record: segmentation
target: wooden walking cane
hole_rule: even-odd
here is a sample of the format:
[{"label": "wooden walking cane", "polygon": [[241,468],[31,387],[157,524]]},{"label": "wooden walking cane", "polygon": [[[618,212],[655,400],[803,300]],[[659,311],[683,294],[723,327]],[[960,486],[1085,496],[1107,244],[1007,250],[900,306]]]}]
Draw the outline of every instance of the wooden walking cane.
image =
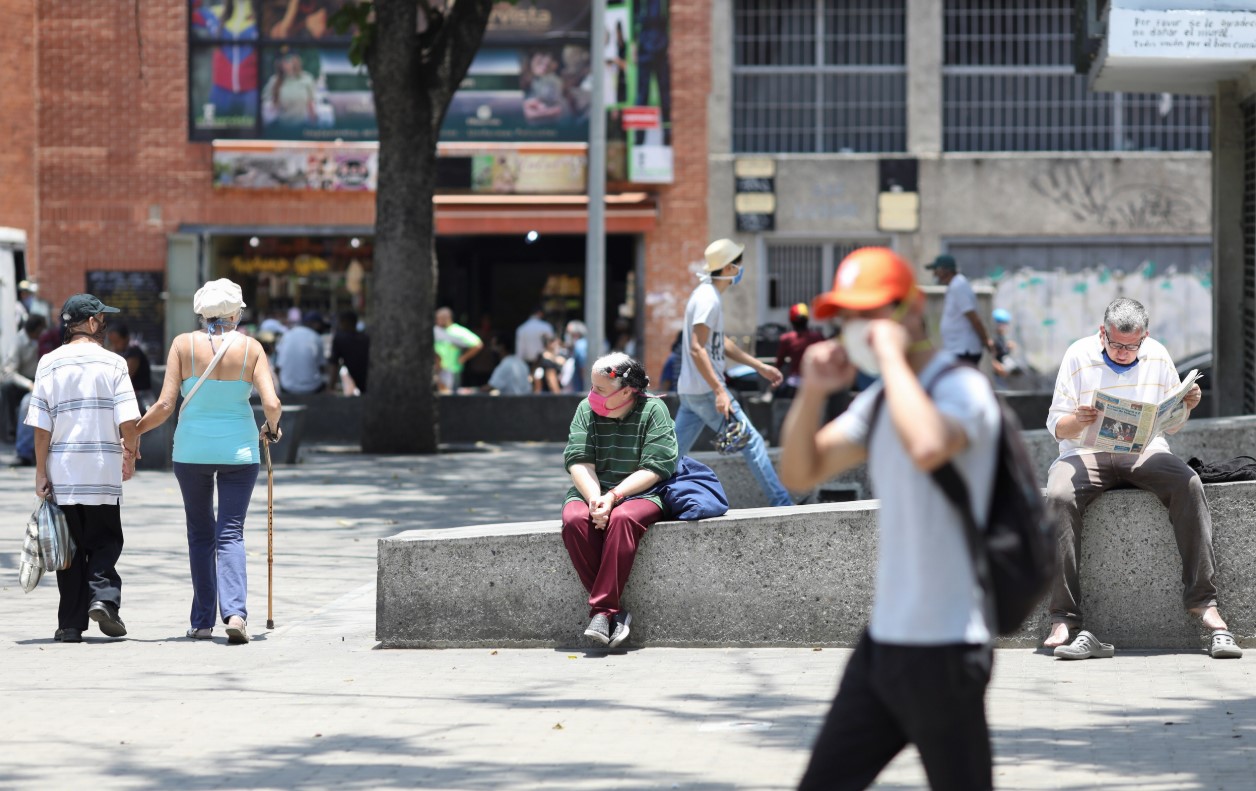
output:
[{"label": "wooden walking cane", "polygon": [[270,630],[274,630],[273,609],[273,519],[273,468],[270,450],[271,439],[272,435],[267,424],[262,441],[263,454],[265,458],[267,473],[267,491],[268,495],[267,516],[267,530],[268,536],[267,561],[268,567],[267,584],[268,594],[266,627]]}]

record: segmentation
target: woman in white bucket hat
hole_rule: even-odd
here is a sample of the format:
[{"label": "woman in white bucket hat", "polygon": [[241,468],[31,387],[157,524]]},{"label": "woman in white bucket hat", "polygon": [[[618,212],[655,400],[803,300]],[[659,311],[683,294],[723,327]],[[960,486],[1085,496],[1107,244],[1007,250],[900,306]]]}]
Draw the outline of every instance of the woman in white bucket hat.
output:
[{"label": "woman in white bucket hat", "polygon": [[[244,521],[259,471],[259,436],[248,397],[256,387],[266,418],[262,437],[278,441],[281,406],[261,343],[236,331],[245,304],[239,286],[226,278],[207,282],[194,296],[193,305],[203,329],[177,336],[170,347],[162,393],[137,426],[141,435],[163,424],[174,412],[180,395],[183,400],[175,433],[172,459],[185,504],[193,594],[188,638],[210,640],[217,615],[221,617],[230,643],[248,643],[246,554],[243,539]],[[215,488],[218,496],[218,513],[214,513]]]}]

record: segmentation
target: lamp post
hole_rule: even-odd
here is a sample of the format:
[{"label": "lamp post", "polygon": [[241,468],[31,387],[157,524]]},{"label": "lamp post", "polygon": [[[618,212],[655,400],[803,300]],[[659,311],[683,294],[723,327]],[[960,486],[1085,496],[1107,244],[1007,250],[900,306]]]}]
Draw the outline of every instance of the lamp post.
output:
[{"label": "lamp post", "polygon": [[585,321],[588,331],[587,340],[589,363],[602,355],[605,331],[605,203],[606,177],[606,121],[604,87],[605,60],[602,42],[605,35],[605,0],[591,0],[590,54],[592,87],[587,158],[587,191],[588,197],[585,284]]}]

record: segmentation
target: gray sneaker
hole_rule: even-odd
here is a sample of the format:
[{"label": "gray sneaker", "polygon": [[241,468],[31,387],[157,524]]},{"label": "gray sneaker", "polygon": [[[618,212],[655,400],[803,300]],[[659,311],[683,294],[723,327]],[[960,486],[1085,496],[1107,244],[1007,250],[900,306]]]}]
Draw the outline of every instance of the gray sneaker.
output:
[{"label": "gray sneaker", "polygon": [[610,640],[610,631],[609,620],[606,614],[602,613],[598,613],[592,619],[584,632],[584,635],[604,645],[608,644]]},{"label": "gray sneaker", "polygon": [[610,638],[609,645],[610,648],[616,648],[627,639],[630,633],[630,626],[632,619],[632,614],[626,611],[615,615],[614,620],[614,630]]}]

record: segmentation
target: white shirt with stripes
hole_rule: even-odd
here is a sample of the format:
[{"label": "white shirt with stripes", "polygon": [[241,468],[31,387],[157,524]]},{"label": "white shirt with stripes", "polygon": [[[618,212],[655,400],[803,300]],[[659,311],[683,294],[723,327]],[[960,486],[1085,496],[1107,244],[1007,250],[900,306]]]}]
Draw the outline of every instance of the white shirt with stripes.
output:
[{"label": "white shirt with stripes", "polygon": [[[1055,390],[1046,425],[1054,437],[1060,420],[1073,412],[1078,405],[1094,406],[1096,392],[1102,390],[1121,398],[1157,403],[1181,383],[1171,356],[1162,344],[1150,337],[1144,340],[1138,353],[1138,363],[1122,374],[1114,370],[1105,362],[1100,332],[1073,343],[1065,353],[1057,378]],[[1077,438],[1059,441],[1060,458],[1095,452],[1081,444]],[[1162,434],[1148,444],[1143,453],[1167,452],[1170,447]]]},{"label": "white shirt with stripes", "polygon": [[123,453],[119,426],[140,417],[125,358],[90,342],[66,344],[44,356],[39,363],[25,424],[52,432],[47,473],[57,504],[112,505],[121,503]]}]

